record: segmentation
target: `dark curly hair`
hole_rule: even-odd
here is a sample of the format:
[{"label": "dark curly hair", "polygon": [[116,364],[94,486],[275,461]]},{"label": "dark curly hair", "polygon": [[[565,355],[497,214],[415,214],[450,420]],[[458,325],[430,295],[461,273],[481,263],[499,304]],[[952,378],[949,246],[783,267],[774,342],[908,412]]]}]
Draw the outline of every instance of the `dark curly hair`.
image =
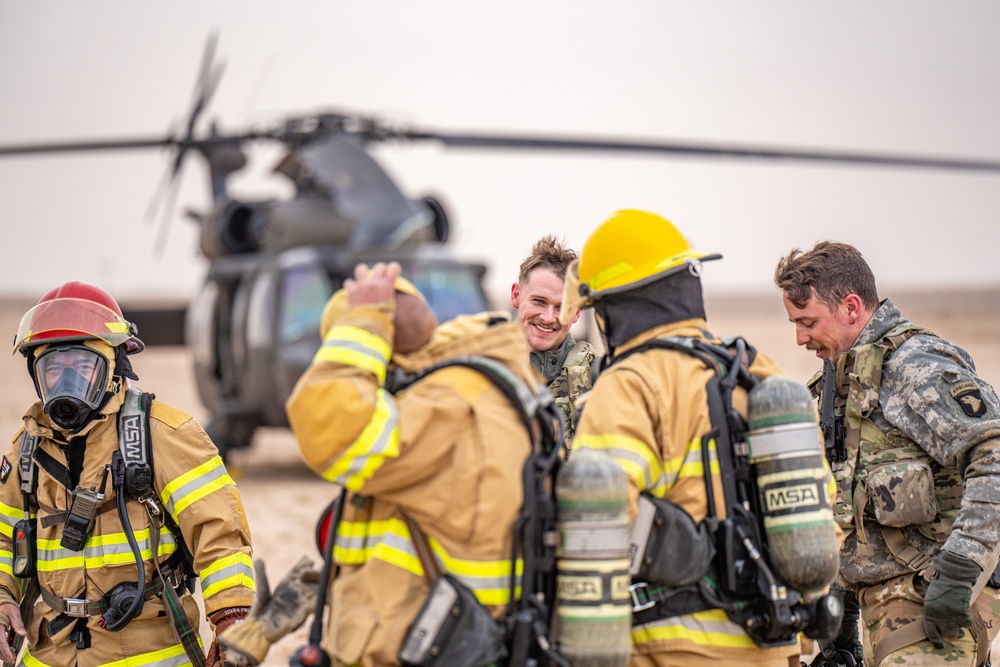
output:
[{"label": "dark curly hair", "polygon": [[848,244],[830,241],[820,241],[808,253],[795,248],[779,261],[774,274],[774,283],[796,307],[803,308],[814,290],[819,301],[834,307],[850,294],[859,296],[866,308],[873,310],[878,307],[879,301],[874,275],[858,249]]}]

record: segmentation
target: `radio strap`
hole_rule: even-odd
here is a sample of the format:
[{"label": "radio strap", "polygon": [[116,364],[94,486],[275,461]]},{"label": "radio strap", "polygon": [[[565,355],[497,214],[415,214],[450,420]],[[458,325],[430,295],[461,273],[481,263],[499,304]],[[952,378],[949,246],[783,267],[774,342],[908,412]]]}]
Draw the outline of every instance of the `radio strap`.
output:
[{"label": "radio strap", "polygon": [[412,518],[404,514],[403,516],[411,535],[411,541],[413,544],[424,573],[424,577],[428,584],[432,586],[435,581],[440,575],[440,569],[434,556],[427,537]]}]

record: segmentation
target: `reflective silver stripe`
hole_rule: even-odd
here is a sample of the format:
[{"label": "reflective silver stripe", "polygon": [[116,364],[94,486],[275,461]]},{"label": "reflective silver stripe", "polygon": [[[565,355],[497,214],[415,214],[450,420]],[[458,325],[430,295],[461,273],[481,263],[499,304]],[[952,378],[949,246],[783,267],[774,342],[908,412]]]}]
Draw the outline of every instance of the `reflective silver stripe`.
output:
[{"label": "reflective silver stripe", "polygon": [[165,507],[172,517],[177,518],[177,514],[175,511],[175,504],[182,500],[202,487],[215,482],[228,475],[227,470],[222,464],[211,469],[200,475],[191,481],[177,488],[172,488],[169,495],[164,501]]},{"label": "reflective silver stripe", "polygon": [[254,574],[252,567],[248,567],[245,563],[238,562],[223,568],[211,574],[201,577],[201,582],[202,590],[207,590],[216,584],[227,579],[243,575],[252,579]]},{"label": "reflective silver stripe", "polygon": [[630,449],[622,447],[611,446],[602,450],[616,460],[621,460],[628,461],[632,463],[643,472],[646,488],[653,488],[653,481],[651,471],[647,460],[646,459]]},{"label": "reflective silver stripe", "polygon": [[[89,566],[95,567],[104,564],[117,564],[134,562],[132,550],[124,533],[92,536],[82,552],[61,548],[48,548],[49,544],[59,545],[56,540],[38,540],[38,559],[40,568],[47,571],[66,568],[57,568],[50,565],[63,560],[86,560]],[[176,551],[176,541],[172,533],[165,527],[160,530],[158,555],[167,555]],[[144,559],[150,561],[152,545],[147,529],[136,534],[136,541],[140,551],[148,556]],[[83,562],[79,565],[70,567],[83,567]],[[113,562],[106,563],[111,556]],[[123,558],[113,558],[119,555]]]},{"label": "reflective silver stripe", "polygon": [[[337,540],[338,558],[351,564],[359,564],[373,560],[379,560],[404,569],[416,576],[420,576],[420,564],[415,547],[408,537],[394,531],[402,525],[397,519],[383,522],[387,527],[384,533],[378,535],[370,534],[365,537],[346,537],[338,531]],[[510,562],[506,559],[483,561],[458,558],[449,555],[441,556],[439,543],[436,549],[432,547],[433,556],[440,568],[456,577],[479,597],[485,598],[486,604],[504,604],[509,601],[510,575]],[[515,579],[515,586],[520,588],[521,578],[519,574]],[[477,573],[476,570],[489,570],[494,573]],[[501,595],[502,599],[498,601],[496,595]],[[340,550],[350,550],[345,554]]]},{"label": "reflective silver stripe", "polygon": [[360,490],[366,482],[382,464],[387,457],[394,457],[398,455],[398,412],[392,396],[380,387],[376,392],[376,405],[370,420],[356,440],[350,444],[344,454],[335,460],[323,474],[324,478],[342,485],[351,490]]},{"label": "reflective silver stripe", "polygon": [[10,537],[13,535],[13,529],[15,524],[23,518],[23,510],[0,503],[0,534]]}]

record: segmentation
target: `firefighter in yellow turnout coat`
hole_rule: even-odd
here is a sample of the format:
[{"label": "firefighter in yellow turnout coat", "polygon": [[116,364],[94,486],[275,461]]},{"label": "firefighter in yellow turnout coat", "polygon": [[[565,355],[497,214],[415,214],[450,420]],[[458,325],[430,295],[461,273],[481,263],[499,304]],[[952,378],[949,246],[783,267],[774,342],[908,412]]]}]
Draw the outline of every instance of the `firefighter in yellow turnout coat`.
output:
[{"label": "firefighter in yellow turnout coat", "polygon": [[330,300],[323,318],[324,342],[287,403],[289,419],[306,461],[318,474],[350,491],[336,535],[335,557],[341,569],[330,590],[330,622],[324,645],[336,665],[399,665],[397,657],[403,638],[429,591],[404,515],[414,521],[425,535],[441,571],[456,575],[497,618],[509,600],[511,528],[522,503],[522,466],[533,444],[513,405],[491,381],[475,370],[459,366],[440,369],[393,396],[384,387],[393,366],[411,373],[460,355],[482,355],[502,363],[531,387],[540,384],[528,361],[528,348],[519,326],[500,314],[463,315],[433,329],[433,317],[418,291],[398,276],[399,265],[358,266],[354,278]]},{"label": "firefighter in yellow turnout coat", "polygon": [[[153,449],[151,495],[144,505],[130,497],[125,504],[130,531],[117,512],[118,493],[111,474],[105,485],[102,480],[120,446],[118,422],[129,378],[136,379],[124,354],[141,351],[142,345],[112,298],[101,289],[81,283],[69,283],[47,294],[24,318],[15,345],[25,353],[41,399],[29,409],[0,466],[0,621],[26,632],[26,647],[19,664],[35,666],[191,665],[193,650],[206,660],[197,635],[201,617],[194,598],[183,586],[181,542],[161,519],[153,530],[146,505],[160,509],[162,519],[174,522],[193,557],[193,572],[199,576],[206,611],[219,632],[246,615],[255,596],[250,535],[240,496],[208,436],[189,415],[155,400],[151,403],[148,435]],[[41,595],[22,620],[15,601],[32,588],[33,579],[15,576],[16,535],[23,532],[25,505],[18,468],[21,449],[34,443],[37,484],[29,510],[37,525],[37,539],[27,546],[38,550],[33,562]],[[71,538],[82,524],[71,512],[74,488],[102,489],[104,493],[91,524],[75,544]],[[157,560],[180,598],[179,614],[195,631],[186,649],[175,634],[170,605],[164,598]],[[139,568],[129,539],[133,537],[145,571],[146,596],[139,612],[119,630],[109,631],[131,608]],[[118,616],[106,616],[108,601],[118,601]],[[11,661],[7,640],[0,641],[0,655]]]},{"label": "firefighter in yellow turnout coat", "polygon": [[[586,401],[573,444],[574,450],[590,448],[607,452],[621,464],[629,481],[630,519],[635,519],[639,494],[644,491],[680,506],[698,523],[707,515],[707,498],[702,455],[702,437],[713,431],[705,385],[713,372],[698,358],[681,351],[656,349],[629,356],[603,369]],[[567,273],[563,315],[566,322],[576,308],[592,305],[610,357],[617,358],[655,338],[674,337],[719,343],[707,330],[699,273],[700,262],[720,258],[695,251],[669,221],[655,214],[627,209],[615,214],[590,235],[579,260]],[[640,667],[704,664],[719,665],[798,665],[799,644],[760,649],[739,624],[732,622],[720,608],[704,608],[657,619],[633,616],[631,665]],[[749,371],[760,378],[781,373],[776,363],[762,354],[756,354]],[[724,518],[723,490],[714,444],[710,451],[718,516]],[[732,398],[733,406],[745,416],[747,393],[738,387]],[[666,535],[666,548],[685,549]]]}]

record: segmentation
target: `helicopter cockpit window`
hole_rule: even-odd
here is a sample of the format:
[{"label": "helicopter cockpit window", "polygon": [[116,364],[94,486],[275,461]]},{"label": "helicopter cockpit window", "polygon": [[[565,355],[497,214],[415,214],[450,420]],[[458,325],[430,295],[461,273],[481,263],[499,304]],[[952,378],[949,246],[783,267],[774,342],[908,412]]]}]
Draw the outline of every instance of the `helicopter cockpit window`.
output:
[{"label": "helicopter cockpit window", "polygon": [[326,303],[336,287],[326,271],[315,265],[289,268],[283,275],[279,328],[281,340],[285,342],[291,342],[315,335],[319,335],[322,313]]},{"label": "helicopter cockpit window", "polygon": [[487,310],[487,305],[476,274],[460,267],[415,267],[410,278],[415,285],[426,298],[431,308],[441,323],[460,314],[471,314]]}]

